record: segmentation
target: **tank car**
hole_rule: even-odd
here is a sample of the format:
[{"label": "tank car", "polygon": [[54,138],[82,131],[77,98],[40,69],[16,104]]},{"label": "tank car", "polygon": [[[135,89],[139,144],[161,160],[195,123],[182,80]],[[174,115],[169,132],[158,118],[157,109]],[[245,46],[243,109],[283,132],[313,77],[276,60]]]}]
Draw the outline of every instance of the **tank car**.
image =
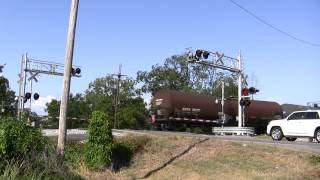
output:
[{"label": "tank car", "polygon": [[[217,98],[212,96],[199,95],[171,90],[160,90],[155,95],[153,99],[152,106],[153,111],[152,122],[156,125],[161,126],[165,125],[180,124],[186,125],[191,124],[206,124],[214,126],[216,125],[223,124],[227,126],[236,126],[238,122],[237,122],[236,118],[238,114],[238,101],[234,98],[229,98],[225,99],[224,112],[226,115],[226,120],[222,121],[219,117],[221,110],[221,104],[217,102]],[[244,111],[245,117],[245,125],[248,126],[261,128],[265,128],[270,120],[282,118],[282,110],[280,105],[275,102],[252,100],[250,106],[245,107]]]}]

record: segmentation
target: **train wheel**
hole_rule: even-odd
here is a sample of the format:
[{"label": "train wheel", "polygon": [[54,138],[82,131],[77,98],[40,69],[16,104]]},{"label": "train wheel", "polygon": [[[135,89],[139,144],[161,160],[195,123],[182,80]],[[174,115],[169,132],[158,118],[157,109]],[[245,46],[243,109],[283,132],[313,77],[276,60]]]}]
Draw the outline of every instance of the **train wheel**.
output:
[{"label": "train wheel", "polygon": [[279,127],[273,127],[271,131],[271,136],[273,140],[279,141],[283,138],[283,134],[281,128]]}]

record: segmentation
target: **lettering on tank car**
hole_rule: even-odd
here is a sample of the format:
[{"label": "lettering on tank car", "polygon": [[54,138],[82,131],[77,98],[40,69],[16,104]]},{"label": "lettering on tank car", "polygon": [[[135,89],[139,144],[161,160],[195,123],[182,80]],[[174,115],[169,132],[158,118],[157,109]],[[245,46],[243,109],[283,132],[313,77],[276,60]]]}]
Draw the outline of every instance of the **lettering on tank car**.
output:
[{"label": "lettering on tank car", "polygon": [[184,107],[180,110],[185,111],[191,111],[191,108]]},{"label": "lettering on tank car", "polygon": [[202,109],[194,108],[185,107],[181,108],[182,111],[195,112],[200,112],[201,110]]},{"label": "lettering on tank car", "polygon": [[158,106],[162,104],[163,100],[164,99],[156,99],[155,101],[155,105]]},{"label": "lettering on tank car", "polygon": [[194,108],[192,108],[192,112],[200,112],[200,109]]}]

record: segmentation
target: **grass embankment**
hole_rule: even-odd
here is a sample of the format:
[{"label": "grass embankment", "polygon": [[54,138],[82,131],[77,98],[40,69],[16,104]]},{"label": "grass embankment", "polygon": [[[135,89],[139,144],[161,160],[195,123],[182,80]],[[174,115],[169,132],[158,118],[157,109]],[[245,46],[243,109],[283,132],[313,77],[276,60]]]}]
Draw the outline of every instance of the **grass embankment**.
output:
[{"label": "grass embankment", "polygon": [[[191,145],[201,141],[198,139],[172,136],[158,137],[133,136],[121,138],[116,140],[116,148],[118,145],[117,157],[113,156],[113,172],[110,167],[102,171],[96,172],[89,171],[83,164],[80,156],[81,150],[77,144],[72,147],[78,147],[73,152],[73,156],[71,148],[67,152],[67,159],[74,164],[73,169],[84,178],[89,179],[138,179],[148,177],[145,179],[239,179],[320,179],[320,156],[309,153],[288,150],[270,146],[227,142],[218,140],[208,140],[198,144],[186,152],[186,150]],[[124,158],[119,162],[114,161],[120,157]]]},{"label": "grass embankment", "polygon": [[[43,171],[35,171],[34,168],[40,169],[37,167],[30,167],[30,169],[25,169],[24,172],[31,172],[26,178],[23,174],[17,175],[21,170],[21,163],[14,163],[8,167],[6,172],[0,178],[1,179],[15,179],[19,177],[26,179],[141,179],[196,179],[320,179],[320,156],[309,153],[288,150],[270,146],[257,145],[249,143],[235,143],[212,139],[198,143],[202,139],[171,136],[165,136],[161,137],[151,136],[137,136],[129,135],[125,137],[116,138],[112,149],[111,166],[99,171],[91,171],[85,166],[83,152],[84,154],[84,144],[76,142],[69,142],[66,147],[66,159],[64,167],[58,167],[53,155],[43,161],[45,166],[41,168]],[[54,146],[53,148],[49,154],[54,154]],[[38,172],[42,174],[34,174]]]}]

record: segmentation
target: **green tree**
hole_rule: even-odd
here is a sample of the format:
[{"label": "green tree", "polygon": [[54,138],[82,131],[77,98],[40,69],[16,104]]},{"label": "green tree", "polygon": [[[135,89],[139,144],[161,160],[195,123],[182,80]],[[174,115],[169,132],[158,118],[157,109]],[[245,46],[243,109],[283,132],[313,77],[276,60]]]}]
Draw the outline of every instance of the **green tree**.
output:
[{"label": "green tree", "polygon": [[15,98],[15,92],[11,90],[10,90],[8,78],[7,80],[4,76],[0,77],[0,110],[1,116],[10,116],[12,117],[16,115]]},{"label": "green tree", "polygon": [[[100,111],[109,115],[112,120],[112,124],[114,122],[117,91],[117,86],[118,80],[111,75],[107,75],[106,77],[98,78],[89,84],[89,88],[86,91],[85,95],[79,94],[73,95],[71,94],[69,98],[67,117],[69,117],[67,121],[67,128],[86,127],[88,122],[80,119],[89,119],[92,111]],[[144,128],[146,124],[147,112],[144,101],[140,96],[141,94],[140,90],[135,88],[135,81],[131,78],[127,77],[120,82],[117,117],[116,127],[121,128],[133,128],[137,129]],[[46,104],[46,112],[48,112],[49,119],[47,125],[53,128],[58,128],[58,119],[60,107],[60,101],[52,100],[51,102]]]},{"label": "green tree", "polygon": [[119,119],[118,128],[122,128],[120,129],[127,128],[140,129],[145,127],[146,125],[146,115],[147,113],[146,108],[146,104],[145,104],[143,99],[141,98],[134,98],[136,99],[132,99],[130,103],[126,104],[126,106],[122,107],[119,112],[118,119]]},{"label": "green tree", "polygon": [[209,67],[196,64],[192,64],[187,62],[187,58],[184,56],[180,56],[176,55],[166,59],[163,65],[156,64],[152,67],[151,71],[139,71],[137,74],[137,81],[142,84],[142,91],[146,93],[151,93],[152,95],[159,90],[162,89],[181,90],[187,92],[193,92],[202,93],[207,92],[212,90],[212,87],[216,78],[214,69]]},{"label": "green tree", "polygon": [[[67,118],[67,127],[69,128],[73,128],[86,127],[88,123],[88,120],[90,116],[91,112],[90,106],[89,105],[82,94],[77,93],[76,95],[70,94],[68,103]],[[49,127],[56,128],[58,127],[58,120],[60,109],[60,101],[54,100],[50,101],[52,102],[46,104],[46,112],[48,112],[49,119],[48,120],[47,124]]]},{"label": "green tree", "polygon": [[115,106],[118,106],[116,126],[118,128],[143,128],[146,124],[145,122],[147,113],[143,99],[140,97],[141,93],[140,90],[135,88],[136,82],[131,78],[127,77],[121,80],[119,90],[118,104],[116,104],[117,88],[118,79],[111,75],[107,75],[107,76],[97,79],[89,84],[89,88],[87,89],[85,97],[87,101],[91,106],[93,111],[101,111],[106,113],[111,117],[114,124],[115,110]]},{"label": "green tree", "polygon": [[213,87],[214,87],[212,92],[208,93],[218,97],[221,96],[222,92],[221,85],[221,81],[223,81],[225,85],[224,91],[225,95],[225,97],[231,97],[229,96],[237,97],[238,95],[238,77],[236,74],[232,74],[226,75],[224,73],[218,72],[217,75],[218,78],[215,80]]}]

